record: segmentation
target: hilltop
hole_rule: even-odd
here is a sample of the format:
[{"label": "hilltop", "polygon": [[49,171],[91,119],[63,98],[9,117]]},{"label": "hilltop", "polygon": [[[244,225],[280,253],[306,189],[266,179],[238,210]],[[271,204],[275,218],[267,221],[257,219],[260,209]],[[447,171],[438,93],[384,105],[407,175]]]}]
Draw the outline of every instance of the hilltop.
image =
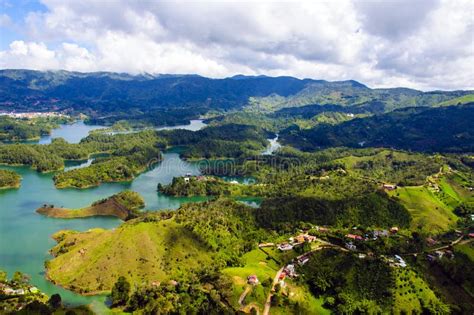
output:
[{"label": "hilltop", "polygon": [[48,217],[69,219],[96,216],[114,216],[124,220],[128,220],[137,216],[139,209],[144,207],[145,204],[143,198],[138,193],[130,191],[123,191],[121,192],[109,197],[95,202],[90,206],[79,209],[58,208],[53,205],[45,205],[35,211],[38,213]]},{"label": "hilltop", "polygon": [[[150,213],[124,223],[114,230],[93,229],[85,232],[65,231],[58,232],[52,236],[59,243],[50,251],[55,258],[46,263],[47,275],[51,281],[71,290],[84,294],[95,294],[110,290],[119,276],[125,276],[131,284],[136,285],[157,283],[180,279],[184,277],[188,279],[198,272],[209,271],[226,265],[237,258],[247,244],[259,241],[249,234],[255,231],[250,214],[251,208],[231,200],[219,200],[200,204],[183,205],[177,212],[162,212]],[[210,224],[210,218],[219,218]]]}]

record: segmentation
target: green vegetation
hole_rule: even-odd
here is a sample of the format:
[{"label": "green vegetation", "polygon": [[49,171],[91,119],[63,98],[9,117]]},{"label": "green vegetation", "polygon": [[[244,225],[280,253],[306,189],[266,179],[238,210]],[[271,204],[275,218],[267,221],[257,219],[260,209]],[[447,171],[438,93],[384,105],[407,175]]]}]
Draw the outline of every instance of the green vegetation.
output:
[{"label": "green vegetation", "polygon": [[81,314],[85,315],[94,314],[85,306],[80,306],[72,307],[63,305],[60,294],[53,294],[50,298],[30,283],[29,276],[18,271],[14,273],[11,279],[8,279],[6,272],[0,270],[0,308],[4,314],[16,314],[20,315],[25,314],[52,314],[56,315],[69,314]]},{"label": "green vegetation", "polygon": [[0,189],[17,188],[19,188],[21,184],[21,176],[15,172],[13,171],[0,169]]},{"label": "green vegetation", "polygon": [[60,123],[66,123],[71,122],[71,118],[65,117],[45,117],[29,119],[18,119],[5,116],[0,116],[0,142],[11,142],[20,141],[39,140],[41,136],[47,135],[51,133],[52,129],[58,128]]},{"label": "green vegetation", "polygon": [[474,94],[468,94],[463,96],[462,96],[452,99],[439,103],[435,106],[443,106],[460,105],[474,102]]},{"label": "green vegetation", "polygon": [[72,290],[85,294],[97,293],[110,290],[119,276],[123,276],[133,285],[150,284],[155,281],[166,281],[175,280],[187,274],[191,275],[201,270],[211,270],[238,263],[241,255],[255,246],[257,242],[265,236],[264,232],[257,229],[253,223],[252,208],[231,200],[216,200],[218,201],[184,205],[176,212],[147,213],[139,218],[128,221],[115,230],[96,229],[81,233],[66,231],[56,233],[54,238],[59,242],[51,251],[55,258],[47,263],[47,275],[52,281]]},{"label": "green vegetation", "polygon": [[301,130],[293,128],[280,132],[283,142],[305,150],[311,151],[319,148],[339,146],[358,147],[362,146],[371,147],[390,147],[417,151],[440,152],[474,152],[472,137],[474,131],[471,123],[474,117],[474,107],[471,103],[461,106],[452,106],[426,109],[422,108],[410,108],[364,118],[355,119],[336,125],[323,124],[308,130]]},{"label": "green vegetation", "polygon": [[451,227],[453,227],[457,219],[456,217],[450,208],[437,199],[434,192],[425,187],[402,187],[397,189],[395,195],[408,210],[413,218],[412,229],[432,233],[437,233],[448,230]]},{"label": "green vegetation", "polygon": [[333,250],[323,250],[313,254],[309,262],[299,269],[305,281],[316,296],[327,297],[326,305],[339,313],[381,313],[388,312],[397,314],[406,313],[421,313],[425,311],[430,313],[449,314],[449,308],[441,302],[421,278],[417,277],[415,273],[408,268],[391,268],[383,261],[379,259],[358,259],[355,255]]},{"label": "green vegetation", "polygon": [[177,146],[185,146],[188,148],[181,154],[185,158],[216,158],[227,157],[242,158],[259,154],[264,150],[268,143],[267,138],[269,138],[272,134],[259,127],[247,125],[231,124],[227,125],[205,128],[195,132],[187,130],[179,130],[159,131],[157,135],[167,140],[168,145]]},{"label": "green vegetation", "polygon": [[399,204],[382,192],[377,192],[363,197],[344,200],[327,200],[309,197],[294,197],[267,199],[262,202],[261,207],[256,213],[257,220],[262,226],[274,228],[282,230],[289,230],[296,226],[302,222],[306,222],[319,225],[329,225],[341,227],[350,227],[355,225],[359,225],[369,227],[385,227],[396,226],[407,227],[411,219],[407,210]]},{"label": "green vegetation", "polygon": [[421,278],[412,270],[408,268],[398,269],[393,270],[395,281],[393,293],[393,303],[392,312],[395,314],[418,313],[427,312],[433,314],[449,314],[450,310],[448,306],[444,304],[428,286],[425,281]]},{"label": "green vegetation", "polygon": [[188,197],[193,196],[253,196],[257,195],[262,196],[265,194],[265,187],[260,185],[246,185],[233,182],[228,182],[216,177],[204,176],[193,177],[174,177],[172,183],[165,185],[158,184],[158,191],[164,194],[172,196],[184,196]]},{"label": "green vegetation", "polygon": [[94,216],[115,216],[123,220],[129,220],[138,216],[140,211],[137,211],[145,206],[143,198],[137,193],[132,191],[123,191],[110,197],[94,202],[91,206],[79,209],[75,209],[57,208],[52,205],[45,205],[35,211],[48,217],[59,218],[78,218]]},{"label": "green vegetation", "polygon": [[[472,278],[464,272],[472,268],[472,245],[459,237],[473,231],[470,216],[474,211],[472,104],[458,105],[469,101],[473,93],[463,91],[426,93],[407,89],[371,89],[355,81],[331,82],[287,78],[243,77],[215,80],[191,76],[138,77],[104,73],[100,76],[62,72],[44,75],[36,72],[0,71],[4,84],[27,84],[23,96],[31,94],[29,86],[35,87],[35,96],[46,99],[40,106],[47,106],[49,98],[60,97],[60,105],[90,114],[89,123],[106,123],[109,127],[92,133],[76,145],[59,138],[47,145],[11,144],[0,146],[0,163],[28,165],[41,172],[55,171],[54,182],[57,188],[88,188],[107,182],[131,181],[161,159],[161,151],[172,146],[182,146],[181,157],[187,159],[214,159],[201,165],[204,176],[175,177],[169,185],[158,185],[159,192],[176,197],[209,196],[215,200],[182,205],[177,211],[139,211],[145,203],[138,193],[124,191],[77,210],[44,205],[38,212],[53,217],[68,218],[101,215],[114,215],[126,221],[113,230],[93,229],[84,232],[60,231],[53,235],[58,244],[50,250],[54,258],[45,263],[47,277],[54,283],[81,294],[110,293],[113,306],[118,312],[216,314],[242,312],[262,312],[269,297],[273,314],[354,313],[447,313],[456,311],[456,298],[449,300],[451,310],[433,290],[443,286],[443,281],[458,285],[472,294]],[[28,122],[0,118],[0,141],[28,139],[47,132],[51,122]],[[209,117],[210,126],[195,132],[187,130],[119,132],[165,124],[180,124],[201,115]],[[445,257],[429,262],[443,274],[442,280],[425,283],[424,276],[431,272],[411,269],[428,263],[427,254],[439,250],[442,246],[454,246],[454,258]],[[298,276],[273,286],[273,280],[279,270],[291,263],[297,265]],[[286,146],[271,155],[260,154],[277,132]],[[258,197],[264,199],[258,209],[225,197]],[[220,176],[251,176],[257,182],[247,185],[224,181]],[[87,167],[64,171],[65,161],[95,159]],[[395,267],[386,255],[401,254],[410,263],[407,268]],[[0,183],[18,181],[14,173],[0,171]],[[314,242],[293,243],[303,233],[319,236]],[[22,96],[2,96],[16,107],[23,108]],[[295,249],[278,251],[276,244],[292,242]],[[60,307],[61,299],[54,295],[47,307]],[[439,249],[426,244],[431,236],[441,245]],[[294,259],[304,253],[309,259],[305,264]],[[251,275],[257,275],[259,283],[246,280]],[[91,91],[85,96],[80,90],[86,87]],[[352,232],[353,244],[346,244]],[[121,91],[119,98],[112,91]]]}]

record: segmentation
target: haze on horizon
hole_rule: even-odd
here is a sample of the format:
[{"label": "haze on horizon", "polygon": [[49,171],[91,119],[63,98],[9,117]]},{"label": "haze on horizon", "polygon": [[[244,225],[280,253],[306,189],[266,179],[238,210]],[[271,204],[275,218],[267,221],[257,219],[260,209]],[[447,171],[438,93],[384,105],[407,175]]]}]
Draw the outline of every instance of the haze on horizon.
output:
[{"label": "haze on horizon", "polygon": [[84,72],[103,71],[138,73],[167,73],[196,74],[215,78],[228,77],[237,74],[278,76],[282,75],[336,81],[353,79],[373,87],[393,87],[402,86],[424,90],[443,89],[474,89],[474,2],[467,0],[427,0],[419,1],[399,0],[387,2],[363,1],[274,2],[264,1],[258,3],[217,1],[205,2],[188,1],[172,2],[115,0],[111,1],[15,0],[0,0],[0,68],[47,70],[61,69]]}]

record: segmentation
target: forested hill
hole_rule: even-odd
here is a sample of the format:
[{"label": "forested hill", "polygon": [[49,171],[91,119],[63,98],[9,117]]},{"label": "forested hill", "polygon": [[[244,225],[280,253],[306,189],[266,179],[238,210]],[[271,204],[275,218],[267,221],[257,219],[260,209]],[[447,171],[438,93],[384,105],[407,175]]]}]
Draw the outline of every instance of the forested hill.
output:
[{"label": "forested hill", "polygon": [[178,123],[212,110],[224,111],[246,107],[267,111],[274,111],[281,108],[317,104],[335,104],[379,111],[388,111],[399,107],[416,106],[434,106],[474,94],[468,91],[441,92],[443,91],[425,92],[404,88],[388,89],[371,89],[356,81],[327,82],[323,80],[299,79],[291,77],[239,76],[222,79],[212,79],[194,75],[135,75],[102,72],[92,73],[83,73],[63,71],[0,70],[0,110],[34,111],[45,110],[67,110],[89,114],[95,119],[110,117],[117,119],[134,117],[138,119],[145,117],[159,121],[167,120],[168,123]]},{"label": "forested hill", "polygon": [[279,134],[284,142],[304,150],[314,150],[319,148],[339,146],[358,147],[390,147],[417,151],[440,152],[474,152],[474,102],[465,105],[433,108],[410,108],[397,110],[389,113],[350,120],[337,125],[321,124],[311,129],[301,130],[295,127],[289,128]]}]

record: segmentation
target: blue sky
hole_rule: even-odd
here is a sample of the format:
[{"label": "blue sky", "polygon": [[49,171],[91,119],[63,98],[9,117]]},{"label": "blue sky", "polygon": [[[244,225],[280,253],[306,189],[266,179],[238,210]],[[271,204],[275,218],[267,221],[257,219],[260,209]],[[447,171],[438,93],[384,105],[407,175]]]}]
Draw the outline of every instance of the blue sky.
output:
[{"label": "blue sky", "polygon": [[225,77],[237,74],[260,75],[290,75],[295,77],[334,80],[354,79],[373,87],[388,87],[403,86],[425,90],[436,89],[474,89],[474,0],[425,0],[357,1],[353,0],[272,2],[224,1],[203,1],[97,0],[0,0],[0,68],[24,68],[41,70],[108,71],[135,73],[194,73],[210,77]]},{"label": "blue sky", "polygon": [[26,17],[30,12],[47,12],[47,7],[38,1],[30,0],[0,0],[0,15],[4,15],[8,16],[12,23],[17,23],[19,27],[7,27],[6,25],[0,24],[0,49],[2,50],[8,48],[8,46],[12,41],[20,39],[25,39],[25,34],[21,30],[22,23]]}]

